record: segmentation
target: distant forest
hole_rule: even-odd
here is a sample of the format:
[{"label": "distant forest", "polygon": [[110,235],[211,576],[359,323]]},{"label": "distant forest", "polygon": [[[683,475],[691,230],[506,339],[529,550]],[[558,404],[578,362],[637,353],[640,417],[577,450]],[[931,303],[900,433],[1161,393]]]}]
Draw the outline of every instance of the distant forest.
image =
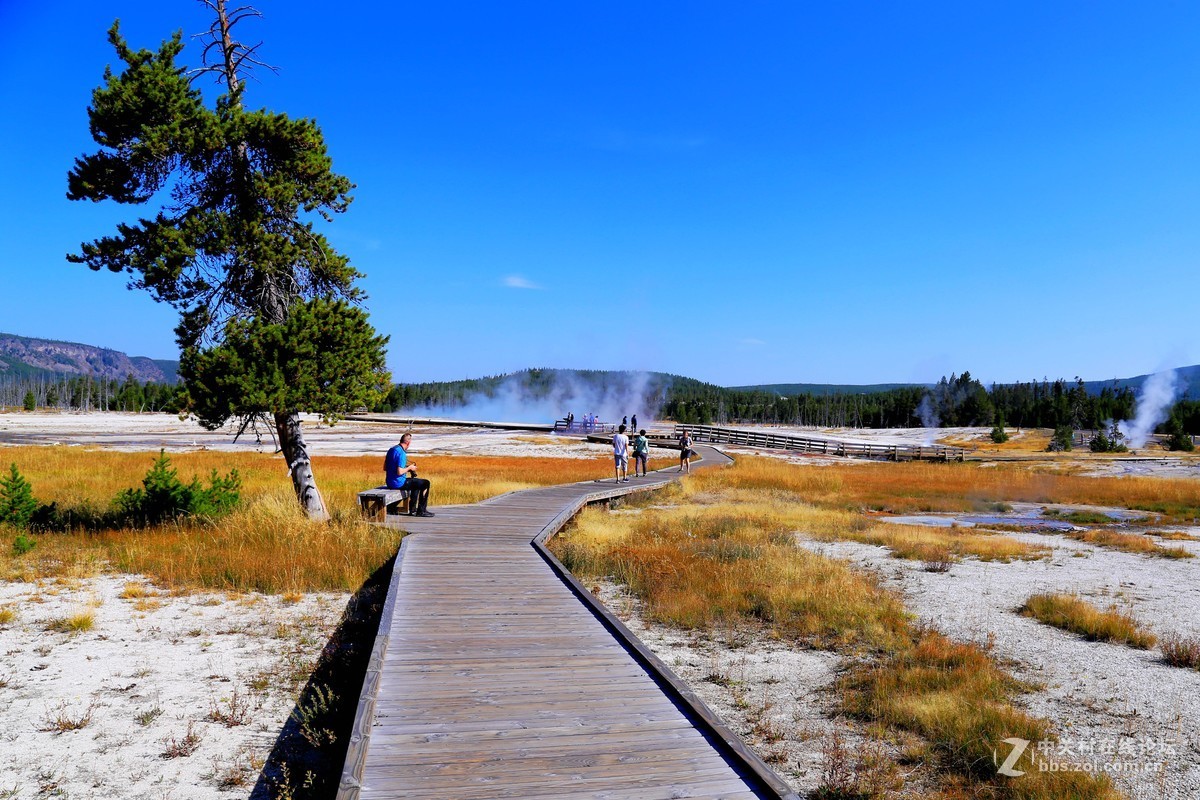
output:
[{"label": "distant forest", "polygon": [[176,411],[182,386],[151,381],[141,382],[131,375],[124,380],[87,376],[71,376],[42,372],[11,375],[0,373],[0,407],[35,408],[86,411],[129,411],[133,412]]},{"label": "distant forest", "polygon": [[[1099,429],[1108,421],[1132,419],[1136,411],[1135,393],[1130,387],[1105,387],[1091,394],[1080,379],[1073,384],[1064,380],[992,385],[990,390],[966,372],[943,378],[933,387],[906,386],[868,393],[803,393],[784,397],[768,391],[726,388],[679,376],[651,372],[645,382],[642,407],[659,407],[658,416],[684,423],[704,424],[733,422],[828,427],[923,427],[926,419],[940,426],[992,426]],[[600,387],[619,379],[629,383],[634,373],[536,369],[511,374],[457,381],[395,385],[378,410],[451,408],[516,387],[532,400],[551,397],[564,378]],[[1171,416],[1189,433],[1200,434],[1200,401],[1182,400],[1174,405]]]},{"label": "distant forest", "polygon": [[[1063,380],[993,385],[988,389],[967,372],[942,378],[934,387],[906,386],[871,392],[802,393],[786,396],[763,390],[731,389],[671,374],[535,369],[504,375],[445,382],[396,384],[374,412],[387,412],[405,409],[451,409],[507,391],[536,402],[571,394],[576,397],[623,396],[639,408],[659,408],[656,416],[680,422],[704,424],[732,422],[820,427],[921,427],[927,423],[945,426],[991,426],[1100,429],[1109,421],[1132,419],[1136,412],[1135,392],[1129,387],[1103,387],[1098,393],[1089,392],[1082,381],[1071,383]],[[0,406],[112,411],[177,411],[180,386],[153,382],[140,382],[131,376],[122,381],[83,376],[44,374],[0,375]],[[1169,421],[1190,434],[1200,434],[1200,400],[1181,400],[1172,407]],[[562,413],[587,411],[582,405],[573,409],[563,404]]]}]

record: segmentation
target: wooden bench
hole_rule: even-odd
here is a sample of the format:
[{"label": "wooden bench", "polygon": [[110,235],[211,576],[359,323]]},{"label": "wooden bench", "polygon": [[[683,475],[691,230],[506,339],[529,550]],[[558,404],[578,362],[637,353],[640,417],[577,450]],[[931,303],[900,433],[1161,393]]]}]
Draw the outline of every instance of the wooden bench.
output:
[{"label": "wooden bench", "polygon": [[385,523],[387,514],[396,506],[395,514],[407,513],[409,509],[410,491],[404,488],[396,489],[390,489],[385,486],[357,493],[363,518]]}]

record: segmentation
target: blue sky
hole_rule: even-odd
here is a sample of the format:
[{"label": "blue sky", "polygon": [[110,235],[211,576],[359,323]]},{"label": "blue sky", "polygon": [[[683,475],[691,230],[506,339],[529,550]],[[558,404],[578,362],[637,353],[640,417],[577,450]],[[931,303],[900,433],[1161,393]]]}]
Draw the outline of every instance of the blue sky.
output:
[{"label": "blue sky", "polygon": [[[964,368],[989,382],[1054,377],[1101,379],[1200,362],[1194,329],[1200,255],[1200,4],[1056,3],[325,3],[261,0],[263,19],[245,22],[242,32],[279,71],[250,84],[246,104],[318,119],[338,170],[357,184],[351,209],[323,230],[363,273],[373,323],[391,338],[388,366],[403,381],[462,378],[535,366],[664,370],[727,385],[766,382],[925,382]],[[76,156],[93,149],[84,110],[106,64],[116,62],[104,34],[116,16],[134,47],[155,47],[176,28],[198,34],[209,23],[199,2],[0,2],[0,143],[6,156],[0,207],[0,331],[103,345],[138,355],[174,358],[174,311],[126,288],[122,277],[67,264],[63,256],[137,210],[65,200],[66,174]],[[191,45],[182,60],[194,64],[200,47]]]}]

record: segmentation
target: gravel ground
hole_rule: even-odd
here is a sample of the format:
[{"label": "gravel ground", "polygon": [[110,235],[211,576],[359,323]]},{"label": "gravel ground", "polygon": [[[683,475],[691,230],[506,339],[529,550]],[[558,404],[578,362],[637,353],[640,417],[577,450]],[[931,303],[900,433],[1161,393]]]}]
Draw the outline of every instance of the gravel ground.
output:
[{"label": "gravel ground", "polygon": [[[992,646],[994,654],[1007,661],[1018,677],[1045,687],[1024,698],[1030,712],[1054,721],[1062,739],[1056,751],[1103,770],[1132,798],[1187,800],[1200,797],[1200,672],[1166,666],[1157,650],[1141,651],[1120,645],[1090,642],[1014,613],[1030,595],[1044,591],[1075,592],[1103,607],[1114,603],[1160,635],[1170,632],[1200,636],[1200,559],[1176,560],[1147,557],[1094,547],[1051,534],[1006,534],[1025,541],[1053,546],[1053,556],[1040,561],[1003,563],[965,560],[944,573],[925,572],[921,562],[894,559],[886,548],[850,542],[816,543],[799,536],[800,544],[825,555],[848,560],[880,574],[888,585],[901,592],[910,611],[952,637]],[[1184,545],[1200,555],[1200,542],[1170,542]]]},{"label": "gravel ground", "polygon": [[895,765],[895,753],[882,750],[853,723],[836,715],[837,700],[831,690],[843,660],[835,653],[789,648],[786,644],[751,630],[723,630],[713,634],[682,631],[644,621],[637,601],[618,584],[603,580],[592,584],[592,591],[677,675],[803,798],[821,786],[829,750],[836,738],[853,759],[863,753],[878,755],[886,765],[880,772],[898,792],[889,797],[921,797],[929,785],[928,776]]},{"label": "gravel ground", "polygon": [[[120,598],[126,584],[146,585],[140,577],[116,575],[66,581],[0,582],[0,607],[16,614],[0,630],[0,797],[17,800],[52,797],[206,800],[247,794],[290,714],[296,698],[291,679],[304,680],[340,618],[348,596],[315,593],[289,602],[277,596],[205,594],[170,596],[150,590],[151,597]],[[73,633],[51,631],[52,621],[91,612],[92,629]]]}]

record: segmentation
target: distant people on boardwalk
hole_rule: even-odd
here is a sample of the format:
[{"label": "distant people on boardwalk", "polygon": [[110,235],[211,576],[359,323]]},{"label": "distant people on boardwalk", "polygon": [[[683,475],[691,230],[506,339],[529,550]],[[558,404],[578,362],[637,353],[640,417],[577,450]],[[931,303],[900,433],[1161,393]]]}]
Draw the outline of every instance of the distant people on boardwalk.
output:
[{"label": "distant people on boardwalk", "polygon": [[[628,415],[624,415],[622,419],[621,425],[626,426],[628,426],[629,422]],[[636,422],[634,427],[636,428]]]},{"label": "distant people on boardwalk", "polygon": [[689,432],[685,430],[679,438],[680,450],[680,464],[679,471],[689,473],[690,475],[690,458],[696,453],[693,449],[693,440]]},{"label": "distant people on boardwalk", "polygon": [[[638,426],[637,417],[635,413],[631,418],[631,430],[637,430]],[[641,432],[644,434],[644,431]]]},{"label": "distant people on boardwalk", "polygon": [[647,475],[648,441],[645,429],[639,431],[637,436],[633,439],[633,452],[635,468],[635,477],[640,476],[644,477]]},{"label": "distant people on boardwalk", "polygon": [[409,463],[407,453],[412,437],[411,433],[404,433],[398,444],[389,449],[385,458],[384,468],[387,489],[405,489],[410,493],[409,502],[409,515],[421,517],[431,517],[435,515],[427,509],[431,486],[431,481],[417,477],[416,463]]},{"label": "distant people on boardwalk", "polygon": [[612,442],[614,454],[616,483],[629,482],[627,471],[628,465],[628,458],[629,440],[625,433],[626,425],[620,425],[617,433],[613,437]]}]

